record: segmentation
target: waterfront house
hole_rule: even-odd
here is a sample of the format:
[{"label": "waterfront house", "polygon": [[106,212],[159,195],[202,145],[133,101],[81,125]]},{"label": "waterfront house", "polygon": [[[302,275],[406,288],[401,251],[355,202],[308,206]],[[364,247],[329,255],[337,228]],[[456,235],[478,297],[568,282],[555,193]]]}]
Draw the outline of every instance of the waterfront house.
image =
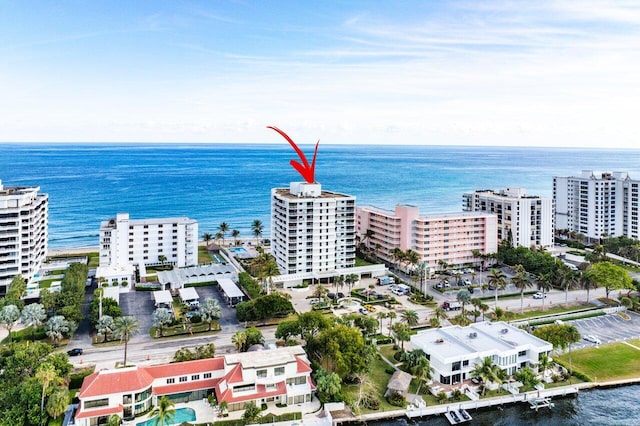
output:
[{"label": "waterfront house", "polygon": [[104,423],[110,415],[115,414],[130,420],[151,410],[161,396],[165,396],[173,402],[186,402],[200,400],[213,393],[219,403],[225,400],[230,411],[243,409],[246,403],[252,401],[259,406],[264,403],[296,404],[310,401],[315,387],[310,376],[312,369],[302,346],[293,346],[254,352],[231,354],[208,359],[151,366],[137,366],[96,372],[85,378],[79,393],[79,404],[74,423],[78,426],[93,426]]},{"label": "waterfront house", "polygon": [[548,355],[553,348],[551,344],[505,322],[486,322],[474,323],[468,327],[455,326],[426,330],[411,337],[411,349],[422,349],[429,359],[434,372],[434,380],[447,385],[453,385],[471,378],[470,373],[476,363],[480,363],[486,357],[490,357],[494,363],[507,373],[511,375],[521,368],[537,364],[541,355]]}]

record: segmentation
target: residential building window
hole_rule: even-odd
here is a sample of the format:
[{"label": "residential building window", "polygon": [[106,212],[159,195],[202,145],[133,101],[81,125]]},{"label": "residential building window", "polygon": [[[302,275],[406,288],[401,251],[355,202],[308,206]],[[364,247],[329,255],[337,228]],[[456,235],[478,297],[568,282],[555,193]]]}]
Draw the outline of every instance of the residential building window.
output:
[{"label": "residential building window", "polygon": [[266,378],[267,376],[267,370],[265,369],[261,369],[263,370],[257,370],[256,374],[258,378]]},{"label": "residential building window", "polygon": [[109,402],[109,401],[110,400],[108,398],[96,400],[89,401],[85,401],[84,403],[84,407],[87,408],[91,408],[104,406],[108,406]]},{"label": "residential building window", "polygon": [[255,384],[249,384],[247,385],[243,385],[234,387],[233,389],[233,393],[239,392],[250,391],[255,391]]},{"label": "residential building window", "polygon": [[468,366],[469,364],[469,360],[465,360],[462,362],[462,366]]},{"label": "residential building window", "polygon": [[186,382],[187,380],[187,376],[182,376],[179,378],[179,382]]},{"label": "residential building window", "polygon": [[276,376],[284,375],[285,371],[285,367],[277,367],[274,370],[275,377]]},{"label": "residential building window", "polygon": [[168,383],[166,384],[171,384],[175,383],[175,378],[168,378],[166,382]]},{"label": "residential building window", "polygon": [[526,356],[526,352],[527,352],[525,349],[524,351],[520,351],[518,354],[519,358],[520,357]]},{"label": "residential building window", "polygon": [[212,373],[204,373],[203,377],[204,379],[208,379],[212,377]]},{"label": "residential building window", "polygon": [[191,376],[191,380],[198,380],[200,379],[200,375],[198,374],[194,375]]}]

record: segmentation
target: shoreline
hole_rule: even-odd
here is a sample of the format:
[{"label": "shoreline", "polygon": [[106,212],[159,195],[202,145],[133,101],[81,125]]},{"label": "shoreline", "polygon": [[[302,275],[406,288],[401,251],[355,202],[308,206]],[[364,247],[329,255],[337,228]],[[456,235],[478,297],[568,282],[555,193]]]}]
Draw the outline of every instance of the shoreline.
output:
[{"label": "shoreline", "polygon": [[374,412],[351,417],[333,419],[334,424],[366,423],[370,421],[376,421],[401,418],[416,419],[425,419],[429,417],[441,415],[450,411],[462,409],[470,411],[481,410],[489,410],[494,407],[526,402],[538,398],[565,397],[577,395],[582,391],[603,390],[627,386],[640,385],[640,376],[635,378],[614,380],[603,382],[587,382],[537,391],[531,391],[514,395],[507,395],[473,401],[459,401],[430,406],[425,408],[407,409],[382,412]]}]

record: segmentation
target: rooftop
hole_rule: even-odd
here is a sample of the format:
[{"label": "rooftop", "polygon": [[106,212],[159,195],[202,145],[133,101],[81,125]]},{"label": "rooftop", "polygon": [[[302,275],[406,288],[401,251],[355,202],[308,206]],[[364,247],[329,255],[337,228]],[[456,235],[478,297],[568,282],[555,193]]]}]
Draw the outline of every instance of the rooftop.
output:
[{"label": "rooftop", "polygon": [[326,191],[322,190],[319,197],[311,197],[299,196],[291,193],[290,188],[274,188],[275,193],[284,198],[295,200],[313,199],[324,198],[328,199],[337,198],[344,198],[346,199],[355,197],[348,195],[334,192]]},{"label": "rooftop", "polygon": [[255,352],[250,352],[230,354],[224,356],[227,365],[239,363],[246,369],[274,365],[280,365],[293,362],[297,362],[297,355],[306,358],[306,354],[301,346],[294,346],[290,347],[286,347],[261,351],[257,357]]}]

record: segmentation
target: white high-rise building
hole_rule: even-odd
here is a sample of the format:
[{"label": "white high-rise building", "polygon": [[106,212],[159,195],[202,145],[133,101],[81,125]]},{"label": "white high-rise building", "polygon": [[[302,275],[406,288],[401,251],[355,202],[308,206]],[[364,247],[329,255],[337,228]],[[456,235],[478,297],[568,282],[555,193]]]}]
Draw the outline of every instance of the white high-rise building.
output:
[{"label": "white high-rise building", "polygon": [[291,274],[330,271],[353,267],[355,263],[355,196],[323,191],[319,183],[292,182],[289,188],[274,188],[271,192],[271,253],[275,258],[282,274]]},{"label": "white high-rise building", "polygon": [[492,213],[497,214],[498,234],[498,240],[511,240],[513,248],[520,246],[527,247],[535,246],[547,247],[552,246],[554,242],[553,230],[554,230],[553,222],[552,199],[538,196],[528,196],[524,188],[514,187],[508,187],[501,191],[488,190],[480,190],[463,194],[463,210],[470,211]]},{"label": "white high-rise building", "polygon": [[48,241],[48,196],[44,194],[37,194],[41,187],[4,187],[0,180],[0,296],[5,295],[9,284],[16,275],[21,275],[29,282],[33,279],[47,255]]},{"label": "white high-rise building", "polygon": [[[100,228],[100,266],[155,265],[162,263],[169,263],[177,267],[184,267],[198,264],[198,225],[197,221],[185,217],[135,220],[130,220],[128,213],[119,213],[116,217],[102,222]],[[167,257],[165,262],[160,261],[161,256]]]},{"label": "white high-rise building", "polygon": [[553,193],[555,212],[555,228],[567,230],[582,234],[592,240],[596,240],[604,236],[612,237],[625,236],[630,238],[639,239],[638,222],[639,181],[631,179],[626,172],[596,172],[589,170],[583,170],[580,176],[558,177],[553,177]]}]

